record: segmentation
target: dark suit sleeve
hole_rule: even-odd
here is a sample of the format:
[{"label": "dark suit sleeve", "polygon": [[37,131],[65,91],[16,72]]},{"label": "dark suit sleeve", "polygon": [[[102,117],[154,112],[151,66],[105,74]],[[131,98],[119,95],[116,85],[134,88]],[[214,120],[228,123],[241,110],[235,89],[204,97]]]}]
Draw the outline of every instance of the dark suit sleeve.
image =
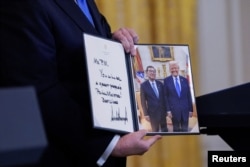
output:
[{"label": "dark suit sleeve", "polygon": [[192,96],[190,86],[187,79],[185,78],[184,78],[186,82],[187,87],[186,85],[187,89],[187,94],[188,102],[189,112],[193,112],[193,107]]},{"label": "dark suit sleeve", "polygon": [[[20,0],[20,4],[16,3],[11,4],[13,8],[3,8],[7,6],[1,4],[1,12],[4,11],[1,17],[1,44],[1,59],[0,63],[1,69],[1,86],[25,86],[30,85],[35,86],[37,93],[47,134],[50,141],[57,141],[57,144],[72,147],[66,149],[72,149],[77,148],[78,140],[72,141],[73,136],[81,135],[78,130],[83,131],[82,125],[79,123],[83,121],[79,111],[79,107],[69,96],[66,91],[58,80],[56,58],[56,42],[54,39],[50,29],[51,25],[49,21],[39,8],[36,8],[36,5],[32,6],[39,11],[36,12],[30,8],[28,3],[27,6],[22,5]],[[80,138],[83,140],[85,136],[81,136]],[[82,145],[82,144],[78,145],[79,149]]]},{"label": "dark suit sleeve", "polygon": [[166,77],[163,82],[164,96],[165,106],[166,112],[169,112],[170,110],[169,101],[169,97],[168,92],[169,94],[168,85],[168,80]]},{"label": "dark suit sleeve", "polygon": [[145,84],[144,82],[141,86],[140,91],[140,95],[141,103],[144,115],[147,116],[148,116],[147,107],[147,97],[145,96],[147,96],[145,92]]},{"label": "dark suit sleeve", "polygon": [[[24,86],[31,85],[36,88],[37,94],[48,139],[50,143],[72,155],[81,158],[88,153],[95,161],[101,155],[113,137],[113,133],[91,130],[92,126],[90,116],[90,112],[87,89],[82,88],[81,84],[87,82],[83,82],[84,78],[78,80],[73,75],[67,74],[67,70],[73,70],[75,67],[70,68],[62,62],[72,63],[77,62],[77,58],[71,62],[67,62],[67,60],[60,56],[66,54],[74,56],[74,51],[67,53],[63,52],[64,45],[63,41],[57,38],[56,26],[52,21],[48,13],[45,8],[51,8],[44,5],[50,1],[36,1],[28,0],[23,1],[15,0],[11,1],[5,0],[1,1],[1,27],[0,31],[1,41],[0,68],[0,86],[4,87],[9,86]],[[75,50],[75,54],[83,54],[82,46]],[[72,78],[72,82],[68,83],[62,79],[66,76]],[[78,45],[72,47],[77,47],[83,44],[80,42],[74,42]],[[76,72],[83,69],[75,69]],[[77,98],[77,96],[83,96],[83,98]],[[60,11],[54,14],[59,15]],[[69,18],[59,18],[67,20]],[[59,27],[63,28],[67,31],[66,27]],[[64,73],[60,72],[65,69]],[[86,101],[88,102],[84,102],[84,96]],[[70,35],[68,39],[70,42]],[[83,38],[76,39],[76,41]]]}]

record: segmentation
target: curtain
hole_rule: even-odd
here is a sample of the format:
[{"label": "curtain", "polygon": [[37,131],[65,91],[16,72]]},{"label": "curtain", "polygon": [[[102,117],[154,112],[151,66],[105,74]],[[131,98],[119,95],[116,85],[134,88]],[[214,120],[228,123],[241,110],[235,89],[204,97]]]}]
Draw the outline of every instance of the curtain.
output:
[{"label": "curtain", "polygon": [[[95,0],[100,10],[105,16],[109,22],[113,31],[121,27],[133,28],[139,35],[139,43],[155,43],[178,44],[187,44],[189,45],[194,85],[198,85],[195,77],[197,73],[197,46],[196,33],[197,29],[196,22],[197,0]],[[129,156],[127,162],[127,167],[202,167],[202,153],[199,135],[185,135],[179,136],[165,136],[151,148],[148,152],[141,156]]]}]

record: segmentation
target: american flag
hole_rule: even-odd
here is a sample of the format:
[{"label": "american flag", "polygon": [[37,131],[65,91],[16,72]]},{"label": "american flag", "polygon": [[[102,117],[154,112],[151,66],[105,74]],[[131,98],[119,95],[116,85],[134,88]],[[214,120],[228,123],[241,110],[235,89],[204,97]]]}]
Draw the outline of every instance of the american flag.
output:
[{"label": "american flag", "polygon": [[186,55],[186,77],[189,83],[190,83],[190,79],[189,72],[190,74],[189,65],[189,57],[187,53]]},{"label": "american flag", "polygon": [[144,76],[144,72],[140,71],[137,71],[136,74],[136,79],[139,84],[143,83],[145,81]]}]

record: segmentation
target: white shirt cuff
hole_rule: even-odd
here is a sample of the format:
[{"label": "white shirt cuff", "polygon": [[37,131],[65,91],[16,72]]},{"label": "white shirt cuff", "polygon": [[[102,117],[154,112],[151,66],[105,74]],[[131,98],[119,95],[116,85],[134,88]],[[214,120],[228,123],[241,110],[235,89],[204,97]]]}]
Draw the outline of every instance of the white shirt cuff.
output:
[{"label": "white shirt cuff", "polygon": [[109,144],[108,146],[104,152],[98,160],[97,163],[98,166],[101,167],[106,161],[110,155],[116,145],[120,138],[120,135],[115,135],[112,140]]}]

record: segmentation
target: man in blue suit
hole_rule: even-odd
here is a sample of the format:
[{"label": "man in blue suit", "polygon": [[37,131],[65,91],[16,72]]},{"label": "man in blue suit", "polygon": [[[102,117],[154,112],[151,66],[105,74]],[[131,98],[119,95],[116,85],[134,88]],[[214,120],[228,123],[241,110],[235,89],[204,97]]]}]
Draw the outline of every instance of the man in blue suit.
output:
[{"label": "man in blue suit", "polygon": [[1,16],[0,21],[1,54],[0,55],[0,86],[5,87],[34,86],[36,90],[43,120],[50,147],[49,152],[54,154],[45,154],[41,162],[41,166],[54,166],[67,167],[86,166],[90,167],[103,166],[109,167],[113,166],[126,167],[126,156],[131,155],[140,155],[146,152],[154,142],[161,138],[159,135],[153,136],[148,140],[142,140],[147,131],[140,131],[124,135],[93,128],[91,109],[89,96],[89,91],[85,58],[83,38],[83,32],[98,36],[103,38],[116,40],[124,45],[124,50],[128,53],[135,54],[134,44],[138,39],[137,35],[133,30],[126,28],[122,28],[112,33],[109,25],[105,18],[98,10],[94,0],[86,0],[89,11],[93,21],[93,25],[82,11],[78,5],[78,0],[1,0],[0,9]]},{"label": "man in blue suit", "polygon": [[189,117],[192,117],[193,110],[191,94],[189,85],[188,80],[184,77],[179,75],[179,67],[178,62],[174,61],[173,61],[169,63],[169,69],[171,73],[171,75],[165,78],[164,81],[165,100],[167,115],[172,119],[173,129],[174,132],[188,132]]},{"label": "man in blue suit", "polygon": [[152,130],[152,132],[167,132],[168,130],[167,128],[165,104],[164,98],[163,83],[157,80],[156,79],[156,69],[152,66],[147,66],[146,70],[146,74],[148,78],[149,79],[145,81],[141,84],[140,91],[141,103],[144,115],[146,120],[150,122]]}]

